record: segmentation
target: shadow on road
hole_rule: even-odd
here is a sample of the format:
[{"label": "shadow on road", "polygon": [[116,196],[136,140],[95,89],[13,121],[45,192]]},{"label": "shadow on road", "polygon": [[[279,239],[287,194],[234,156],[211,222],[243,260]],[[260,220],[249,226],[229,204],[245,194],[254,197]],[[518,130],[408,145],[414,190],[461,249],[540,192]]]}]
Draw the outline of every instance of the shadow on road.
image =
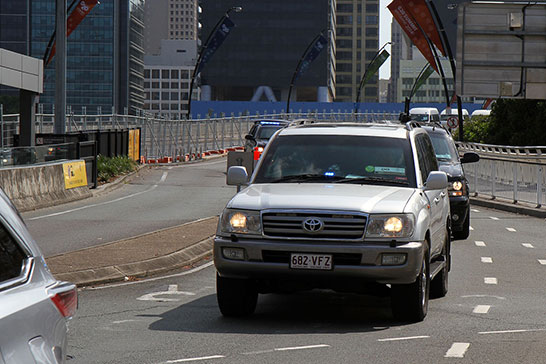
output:
[{"label": "shadow on road", "polygon": [[260,295],[255,315],[243,318],[226,318],[222,316],[218,308],[215,294],[202,297],[159,315],[159,320],[149,326],[150,330],[210,333],[267,334],[302,334],[325,333],[344,334],[342,333],[377,331],[393,326],[393,320],[390,308],[390,298],[386,298],[352,294],[343,294],[326,291],[312,291],[303,293],[287,294],[276,294]]}]

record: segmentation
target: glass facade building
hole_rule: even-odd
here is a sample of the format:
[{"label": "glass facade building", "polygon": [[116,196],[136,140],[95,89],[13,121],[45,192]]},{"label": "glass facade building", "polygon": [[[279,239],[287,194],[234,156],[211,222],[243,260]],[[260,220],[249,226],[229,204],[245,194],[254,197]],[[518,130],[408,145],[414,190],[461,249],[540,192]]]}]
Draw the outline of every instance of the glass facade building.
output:
[{"label": "glass facade building", "polygon": [[[74,113],[81,113],[85,107],[87,113],[93,114],[98,112],[107,113],[114,111],[121,114],[126,110],[132,114],[142,109],[144,101],[143,78],[143,40],[144,0],[101,0],[70,35],[67,42],[67,65],[66,80],[67,104]],[[0,7],[0,31],[1,47],[42,59],[55,28],[55,12],[56,0],[0,0]],[[44,93],[40,95],[39,103],[43,104],[44,112],[52,112],[55,101],[55,56],[48,65],[44,65]],[[4,17],[8,16],[12,19],[9,24],[4,23]],[[67,4],[76,6],[78,2],[70,0]]]}]

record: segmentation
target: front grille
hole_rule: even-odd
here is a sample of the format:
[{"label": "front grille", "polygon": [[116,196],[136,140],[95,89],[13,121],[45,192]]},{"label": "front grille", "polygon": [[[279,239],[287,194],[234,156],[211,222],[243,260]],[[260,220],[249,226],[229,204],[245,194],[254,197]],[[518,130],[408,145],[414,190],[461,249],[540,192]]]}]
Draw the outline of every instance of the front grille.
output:
[{"label": "front grille", "polygon": [[[274,238],[290,238],[313,239],[358,240],[362,240],[364,235],[367,219],[366,215],[360,214],[351,214],[342,212],[338,213],[331,213],[303,211],[301,212],[266,212],[262,216],[264,235]],[[304,222],[309,219],[319,220],[323,223],[323,227],[320,231],[312,232],[304,230]]]},{"label": "front grille", "polygon": [[[333,253],[333,266],[352,265],[360,265],[361,263],[362,255],[354,253]],[[271,263],[284,263],[289,264],[290,256],[291,252],[282,251],[262,250],[262,258],[264,262]]]}]

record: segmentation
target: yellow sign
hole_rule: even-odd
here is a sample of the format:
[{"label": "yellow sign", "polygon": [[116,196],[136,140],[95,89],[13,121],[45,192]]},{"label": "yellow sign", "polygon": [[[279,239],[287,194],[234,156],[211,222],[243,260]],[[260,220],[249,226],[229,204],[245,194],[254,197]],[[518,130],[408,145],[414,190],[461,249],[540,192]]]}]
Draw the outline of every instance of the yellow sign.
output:
[{"label": "yellow sign", "polygon": [[140,130],[138,129],[133,129],[129,131],[128,156],[133,160],[138,161],[140,160],[140,152],[139,148],[140,144]]},{"label": "yellow sign", "polygon": [[63,163],[63,171],[65,183],[65,189],[69,189],[77,187],[87,186],[88,184],[87,179],[86,166],[84,161],[73,162]]}]

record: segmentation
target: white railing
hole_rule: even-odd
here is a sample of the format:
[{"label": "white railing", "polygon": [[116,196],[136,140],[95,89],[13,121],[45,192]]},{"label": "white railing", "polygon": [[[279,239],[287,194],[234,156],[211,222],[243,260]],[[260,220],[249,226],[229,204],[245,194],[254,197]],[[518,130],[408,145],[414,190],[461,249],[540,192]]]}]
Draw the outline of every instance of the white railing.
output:
[{"label": "white railing", "polygon": [[458,148],[461,154],[470,151],[480,154],[480,162],[464,165],[465,172],[471,187],[471,192],[475,195],[484,195],[494,198],[503,198],[514,203],[525,202],[541,207],[545,204],[544,198],[546,194],[545,186],[546,176],[546,146],[526,146],[522,147],[512,146],[501,146],[472,143],[459,143]]}]

